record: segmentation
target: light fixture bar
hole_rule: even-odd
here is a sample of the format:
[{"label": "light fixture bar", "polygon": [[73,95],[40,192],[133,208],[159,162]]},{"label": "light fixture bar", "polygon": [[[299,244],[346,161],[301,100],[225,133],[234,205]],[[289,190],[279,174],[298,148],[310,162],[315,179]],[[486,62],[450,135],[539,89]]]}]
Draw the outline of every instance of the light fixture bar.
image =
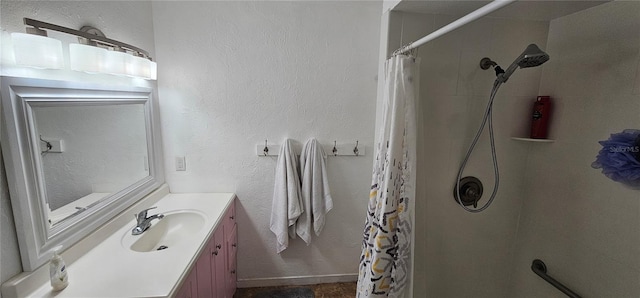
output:
[{"label": "light fixture bar", "polygon": [[98,41],[105,44],[129,50],[138,53],[142,55],[149,60],[153,61],[152,57],[150,56],[148,52],[144,50],[139,48],[119,41],[77,30],[65,27],[32,19],[28,18],[24,18],[24,25],[32,26],[38,29],[47,29],[65,33],[78,36],[94,41]]}]

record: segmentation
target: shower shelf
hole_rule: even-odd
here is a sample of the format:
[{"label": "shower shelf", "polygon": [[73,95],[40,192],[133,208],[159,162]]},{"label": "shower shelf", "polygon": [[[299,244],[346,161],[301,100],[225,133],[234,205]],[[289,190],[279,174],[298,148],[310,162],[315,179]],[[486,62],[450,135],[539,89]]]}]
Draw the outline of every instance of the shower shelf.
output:
[{"label": "shower shelf", "polygon": [[552,139],[537,139],[527,138],[515,137],[510,138],[513,140],[530,142],[547,143],[551,143],[556,141]]}]

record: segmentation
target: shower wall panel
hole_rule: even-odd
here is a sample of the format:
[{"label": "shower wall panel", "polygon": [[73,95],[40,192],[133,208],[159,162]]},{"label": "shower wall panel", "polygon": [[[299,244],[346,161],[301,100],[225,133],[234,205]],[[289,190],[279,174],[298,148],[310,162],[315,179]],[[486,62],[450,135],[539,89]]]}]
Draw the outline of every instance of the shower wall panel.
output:
[{"label": "shower wall panel", "polygon": [[640,190],[633,190],[609,179],[590,166],[601,147],[598,141],[607,139],[611,134],[630,128],[640,129],[640,98],[635,85],[640,78],[640,1],[616,1],[551,21],[547,49],[552,58],[543,68],[540,94],[552,96],[555,111],[552,118],[551,137],[558,140],[553,144],[531,144],[524,188],[525,197],[516,247],[516,257],[513,266],[513,282],[509,297],[566,297],[529,270],[532,259],[539,258],[545,262],[551,275],[585,297],[640,297]]}]

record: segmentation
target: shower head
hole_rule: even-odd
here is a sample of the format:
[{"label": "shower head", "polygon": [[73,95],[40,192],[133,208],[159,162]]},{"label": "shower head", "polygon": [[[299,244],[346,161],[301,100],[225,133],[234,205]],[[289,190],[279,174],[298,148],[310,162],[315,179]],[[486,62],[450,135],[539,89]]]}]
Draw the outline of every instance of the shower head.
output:
[{"label": "shower head", "polygon": [[530,44],[524,51],[507,69],[504,73],[498,75],[498,80],[505,83],[508,79],[518,67],[523,68],[535,67],[541,65],[549,60],[549,55],[543,51],[535,44]]},{"label": "shower head", "polygon": [[530,44],[516,61],[518,65],[522,68],[534,67],[542,64],[549,60],[549,55],[543,51],[535,44]]}]

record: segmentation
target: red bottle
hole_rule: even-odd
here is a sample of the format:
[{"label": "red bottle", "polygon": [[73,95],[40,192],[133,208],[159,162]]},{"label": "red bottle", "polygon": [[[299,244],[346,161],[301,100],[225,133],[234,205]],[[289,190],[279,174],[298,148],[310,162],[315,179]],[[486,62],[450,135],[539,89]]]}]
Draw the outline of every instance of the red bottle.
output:
[{"label": "red bottle", "polygon": [[548,125],[550,116],[551,108],[551,102],[549,96],[538,96],[533,108],[532,121],[530,138],[535,139],[547,139]]}]

